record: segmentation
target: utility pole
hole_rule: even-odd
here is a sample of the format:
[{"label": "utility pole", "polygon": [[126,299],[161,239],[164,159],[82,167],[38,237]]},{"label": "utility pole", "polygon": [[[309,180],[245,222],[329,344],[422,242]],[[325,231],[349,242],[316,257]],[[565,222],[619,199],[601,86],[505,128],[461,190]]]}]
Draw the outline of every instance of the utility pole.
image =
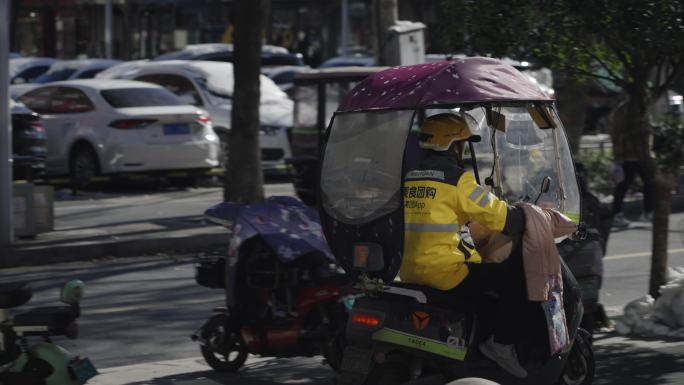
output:
[{"label": "utility pole", "polygon": [[106,0],[105,11],[105,57],[109,59],[113,58],[112,40],[113,32],[113,17],[112,0]]},{"label": "utility pole", "polygon": [[389,28],[394,25],[398,18],[398,4],[397,0],[375,0],[376,9],[375,9],[377,29],[377,39],[376,62],[382,66],[399,64],[397,63],[391,63],[393,59],[389,58],[390,49],[389,51],[386,47],[389,39]]},{"label": "utility pole", "polygon": [[12,131],[9,107],[9,97],[8,93],[9,85],[9,78],[8,74],[9,66],[9,2],[4,0],[0,2],[0,247],[4,256],[7,250],[12,243],[14,239],[12,217],[13,213],[12,206]]}]

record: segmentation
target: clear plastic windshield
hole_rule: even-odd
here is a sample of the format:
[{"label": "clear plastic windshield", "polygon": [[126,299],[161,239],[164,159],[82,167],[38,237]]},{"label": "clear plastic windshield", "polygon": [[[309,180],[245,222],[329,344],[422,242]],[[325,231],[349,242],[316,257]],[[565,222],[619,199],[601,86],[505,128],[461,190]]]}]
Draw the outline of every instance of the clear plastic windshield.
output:
[{"label": "clear plastic windshield", "polygon": [[[505,130],[495,130],[488,126],[484,108],[479,107],[467,111],[477,123],[475,130],[483,139],[474,145],[481,185],[489,176],[494,183],[495,191],[509,203],[526,200],[532,202],[537,201],[538,206],[558,209],[575,221],[579,222],[580,204],[580,197],[569,147],[560,121],[554,111],[552,118],[557,128],[540,129],[534,121],[526,107],[506,107],[495,110],[505,116]],[[542,184],[545,177],[549,177],[551,181],[549,191],[541,193]]]},{"label": "clear plastic windshield", "polygon": [[335,219],[350,224],[366,223],[397,210],[401,204],[402,165],[406,140],[414,111],[402,111],[389,111],[339,114],[335,116],[325,150],[321,175],[322,204],[325,211]]}]

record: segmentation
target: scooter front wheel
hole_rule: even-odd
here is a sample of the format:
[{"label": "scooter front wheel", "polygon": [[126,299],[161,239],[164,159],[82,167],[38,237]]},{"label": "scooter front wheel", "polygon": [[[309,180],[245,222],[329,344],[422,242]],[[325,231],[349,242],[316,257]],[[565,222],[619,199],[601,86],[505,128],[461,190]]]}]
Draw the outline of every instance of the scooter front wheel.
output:
[{"label": "scooter front wheel", "polygon": [[595,369],[595,363],[593,351],[591,344],[591,335],[583,329],[579,329],[577,334],[571,351],[568,358],[559,383],[561,385],[592,385]]},{"label": "scooter front wheel", "polygon": [[379,364],[374,367],[369,374],[364,384],[365,385],[399,385],[411,379],[407,365],[400,362],[387,362],[385,363]]},{"label": "scooter front wheel", "polygon": [[245,362],[248,355],[247,348],[241,337],[235,332],[228,329],[228,317],[223,314],[218,314],[211,317],[202,327],[200,333],[201,337],[204,342],[200,347],[202,355],[208,364],[215,370],[222,372],[236,372]]}]

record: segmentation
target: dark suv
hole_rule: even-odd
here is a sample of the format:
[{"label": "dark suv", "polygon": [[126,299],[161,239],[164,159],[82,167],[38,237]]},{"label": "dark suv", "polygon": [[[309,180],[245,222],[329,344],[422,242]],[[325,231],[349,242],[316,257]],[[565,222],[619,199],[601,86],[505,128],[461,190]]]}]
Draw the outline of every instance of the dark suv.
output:
[{"label": "dark suv", "polygon": [[13,180],[30,180],[43,178],[45,173],[45,162],[47,153],[45,132],[41,117],[36,113],[26,107],[22,104],[10,101],[12,124],[12,133],[13,175]]}]

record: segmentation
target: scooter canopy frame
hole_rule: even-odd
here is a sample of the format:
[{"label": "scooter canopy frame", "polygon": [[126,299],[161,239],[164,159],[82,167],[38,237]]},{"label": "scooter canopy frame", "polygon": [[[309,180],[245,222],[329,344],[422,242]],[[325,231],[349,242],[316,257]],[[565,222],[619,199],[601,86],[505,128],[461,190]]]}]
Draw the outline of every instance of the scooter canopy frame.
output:
[{"label": "scooter canopy frame", "polygon": [[424,197],[429,191],[403,191],[404,174],[417,163],[421,151],[418,146],[418,130],[425,117],[438,113],[449,112],[463,115],[473,133],[480,136],[480,142],[470,144],[466,151],[470,158],[466,166],[497,195],[511,203],[536,197],[545,176],[551,178],[551,187],[547,193],[541,194],[539,205],[558,209],[579,223],[580,204],[579,193],[569,146],[552,98],[516,69],[496,59],[476,57],[411,66],[395,67],[373,74],[357,85],[341,103],[326,132],[320,174],[319,197],[322,225],[333,254],[348,273],[355,277],[359,273],[353,270],[353,244],[371,242],[381,244],[385,269],[369,274],[390,283],[398,272],[403,251],[403,206],[411,202],[410,197]]}]

